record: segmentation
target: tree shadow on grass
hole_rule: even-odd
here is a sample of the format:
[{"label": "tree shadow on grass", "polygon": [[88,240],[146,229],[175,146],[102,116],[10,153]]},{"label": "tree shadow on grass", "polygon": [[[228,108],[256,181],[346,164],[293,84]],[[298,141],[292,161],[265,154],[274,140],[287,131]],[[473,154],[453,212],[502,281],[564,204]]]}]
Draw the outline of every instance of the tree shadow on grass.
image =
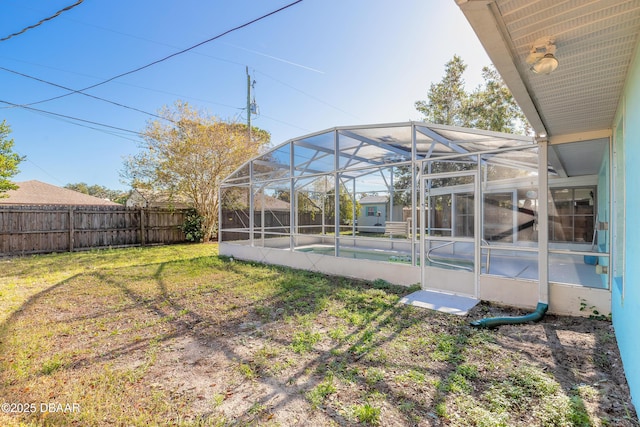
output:
[{"label": "tree shadow on grass", "polygon": [[[407,289],[389,286],[377,287],[367,283],[277,267],[230,261],[222,258],[203,257],[177,262],[166,262],[118,269],[87,272],[65,280],[31,298],[3,324],[0,336],[0,360],[3,364],[1,398],[35,400],[75,396],[67,388],[108,387],[94,382],[98,374],[106,369],[121,373],[113,404],[89,420],[97,424],[120,404],[128,403],[141,408],[116,419],[121,421],[134,416],[152,423],[161,419],[208,423],[222,422],[246,424],[274,421],[294,424],[283,417],[296,416],[308,422],[348,424],[359,422],[355,408],[369,405],[382,410],[377,421],[387,424],[412,425],[436,425],[449,423],[446,404],[460,392],[456,387],[483,387],[480,380],[463,368],[473,362],[470,351],[486,337],[487,332],[471,330],[463,319],[401,305],[397,302]],[[55,420],[65,425],[88,420],[65,413]],[[31,330],[36,331],[31,347],[18,339]],[[168,403],[164,406],[153,400],[157,394]],[[20,370],[9,367],[18,360],[24,365]],[[517,354],[517,348],[504,349]]]}]

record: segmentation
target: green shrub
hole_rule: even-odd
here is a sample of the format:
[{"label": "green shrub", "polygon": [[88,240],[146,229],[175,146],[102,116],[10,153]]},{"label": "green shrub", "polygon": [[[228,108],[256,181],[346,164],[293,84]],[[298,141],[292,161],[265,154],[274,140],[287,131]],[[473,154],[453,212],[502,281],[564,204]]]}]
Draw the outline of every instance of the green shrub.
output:
[{"label": "green shrub", "polygon": [[184,223],[179,227],[185,234],[185,240],[192,242],[199,242],[203,241],[204,234],[203,227],[203,222],[204,218],[194,209],[189,209],[186,214]]}]

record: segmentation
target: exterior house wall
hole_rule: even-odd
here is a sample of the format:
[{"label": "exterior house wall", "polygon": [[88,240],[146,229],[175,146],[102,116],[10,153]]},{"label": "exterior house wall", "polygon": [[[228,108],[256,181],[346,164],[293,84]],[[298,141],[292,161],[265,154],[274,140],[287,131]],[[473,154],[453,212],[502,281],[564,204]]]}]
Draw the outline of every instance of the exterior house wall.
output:
[{"label": "exterior house wall", "polygon": [[[357,219],[358,230],[364,232],[377,232],[379,233],[384,232],[384,228],[374,227],[374,225],[380,223],[383,227],[387,221],[403,221],[403,206],[393,206],[392,210],[389,209],[389,203],[364,203],[360,202],[360,208]],[[367,208],[373,207],[375,212],[374,216],[367,216]],[[380,217],[376,216],[379,211],[380,213]]]},{"label": "exterior house wall", "polygon": [[[358,217],[358,231],[367,232],[377,232],[381,233],[385,230],[381,227],[375,227],[377,223],[384,225],[387,218],[387,207],[386,203],[361,203],[360,211]],[[367,212],[369,208],[374,208],[374,216],[368,216]],[[381,215],[378,217],[378,212]]]},{"label": "exterior house wall", "polygon": [[[627,84],[619,107],[618,118],[613,125],[615,130],[621,117],[624,124],[623,152],[616,157],[616,163],[624,162],[624,186],[616,185],[616,191],[624,191],[625,204],[623,213],[617,212],[616,216],[624,219],[624,274],[622,284],[615,276],[612,292],[612,311],[613,323],[626,375],[631,392],[633,402],[636,407],[640,406],[640,342],[637,331],[640,320],[640,265],[637,261],[637,257],[640,252],[640,239],[637,234],[640,227],[640,199],[638,195],[638,185],[640,181],[640,126],[640,44],[638,44],[634,61],[629,71]],[[614,144],[618,142],[614,134]]]},{"label": "exterior house wall", "polygon": [[133,190],[130,195],[127,199],[125,203],[125,206],[129,208],[140,207],[147,207],[147,202],[137,190]]}]

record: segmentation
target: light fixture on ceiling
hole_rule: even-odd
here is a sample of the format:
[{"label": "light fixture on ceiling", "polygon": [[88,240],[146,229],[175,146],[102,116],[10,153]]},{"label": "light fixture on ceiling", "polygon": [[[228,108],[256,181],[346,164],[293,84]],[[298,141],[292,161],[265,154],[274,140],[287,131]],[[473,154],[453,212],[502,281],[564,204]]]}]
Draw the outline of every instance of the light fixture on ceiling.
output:
[{"label": "light fixture on ceiling", "polygon": [[549,74],[557,68],[559,63],[557,59],[554,55],[556,51],[555,40],[550,37],[543,37],[538,39],[532,44],[530,52],[526,60],[531,66],[532,71],[537,74]]}]

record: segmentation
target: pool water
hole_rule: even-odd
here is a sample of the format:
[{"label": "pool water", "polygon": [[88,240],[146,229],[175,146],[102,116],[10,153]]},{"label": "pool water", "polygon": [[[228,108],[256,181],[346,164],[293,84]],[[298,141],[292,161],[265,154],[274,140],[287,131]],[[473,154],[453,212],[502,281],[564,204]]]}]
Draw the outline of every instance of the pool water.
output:
[{"label": "pool water", "polygon": [[[364,259],[378,261],[411,263],[411,259],[410,255],[394,254],[380,250],[358,250],[356,249],[340,248],[340,258]],[[333,256],[335,252],[333,247],[311,247],[298,249],[299,252],[305,252]]]}]

